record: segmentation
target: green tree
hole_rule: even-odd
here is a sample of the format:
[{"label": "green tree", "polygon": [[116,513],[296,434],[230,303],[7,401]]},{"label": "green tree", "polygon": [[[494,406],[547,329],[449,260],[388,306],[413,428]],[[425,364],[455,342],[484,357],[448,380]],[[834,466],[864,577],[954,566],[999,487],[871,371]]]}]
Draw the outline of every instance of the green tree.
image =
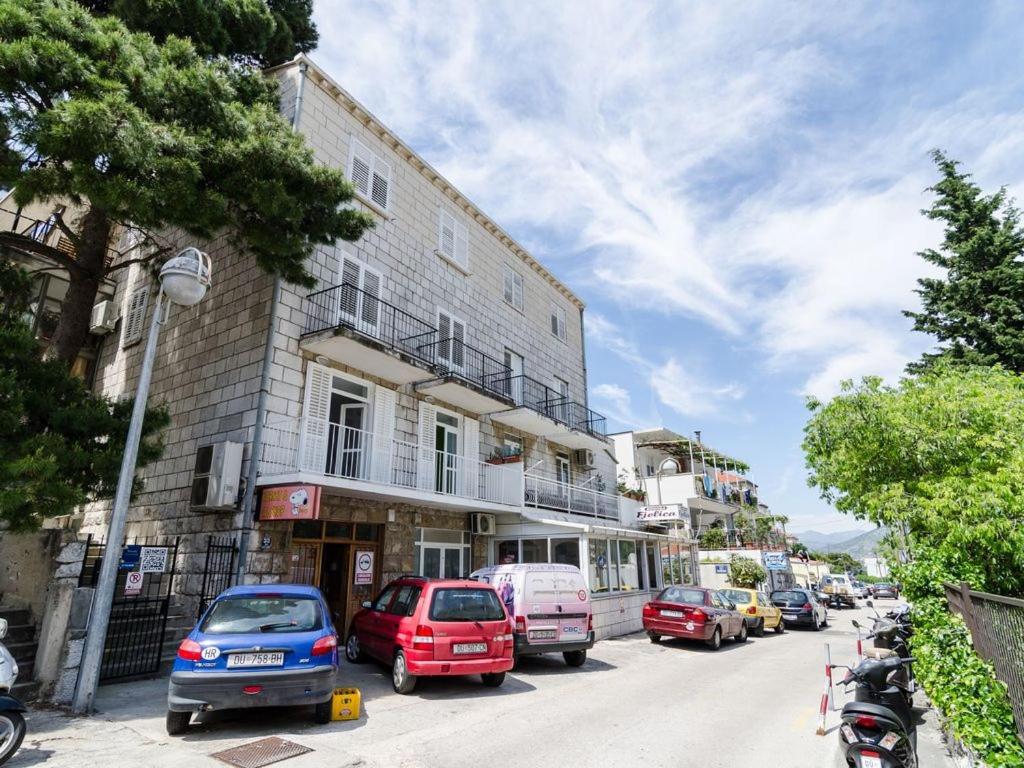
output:
[{"label": "green tree", "polygon": [[733,555],[730,560],[728,581],[730,585],[737,587],[755,589],[767,579],[767,572],[759,563],[741,555]]},{"label": "green tree", "polygon": [[699,538],[699,545],[701,549],[721,549],[725,548],[727,543],[725,531],[719,527],[711,527],[704,531]]},{"label": "green tree", "polygon": [[[301,285],[313,284],[305,263],[315,244],[358,239],[373,219],[348,207],[354,191],[341,172],[316,163],[308,146],[279,113],[277,82],[250,66],[221,57],[204,57],[190,41],[170,34],[160,43],[147,33],[131,31],[117,15],[94,15],[73,0],[0,0],[0,138],[6,139],[0,158],[0,185],[15,188],[15,202],[21,206],[33,201],[71,201],[84,212],[74,220],[57,219],[56,224],[74,247],[75,257],[13,233],[5,233],[0,241],[44,255],[68,270],[70,284],[53,341],[54,356],[70,364],[86,338],[90,313],[101,281],[134,261],[158,259],[172,248],[160,235],[173,228],[202,239],[226,233],[245,259],[250,253],[264,270]],[[132,227],[143,233],[131,250],[109,265],[106,258],[120,227]],[[133,3],[111,3],[113,10],[126,9]],[[155,13],[162,3],[140,3]],[[287,5],[293,14],[302,4]]]},{"label": "green tree", "polygon": [[[113,402],[94,394],[58,360],[43,360],[39,344],[25,321],[32,282],[24,271],[0,260],[0,464],[0,521],[14,531],[37,529],[44,518],[67,514],[86,501],[113,497],[132,409],[132,401]],[[163,409],[153,407],[147,410],[139,453],[139,467],[158,459],[163,447],[157,435],[170,420]]]},{"label": "green tree", "polygon": [[859,574],[863,569],[863,564],[855,558],[844,552],[810,552],[809,558],[823,562],[828,563],[833,573],[842,573]]},{"label": "green tree", "polygon": [[935,336],[940,344],[940,352],[925,354],[922,360],[909,366],[912,371],[923,370],[940,358],[987,366],[998,363],[1011,370],[1024,373],[1024,231],[1020,223],[1020,214],[1003,189],[993,194],[985,194],[953,160],[936,150],[933,156],[942,178],[930,189],[936,196],[932,206],[922,213],[929,218],[944,223],[944,239],[939,249],[925,249],[918,255],[945,271],[944,277],[923,278],[918,281],[922,307],[919,312],[905,312],[914,322],[914,329]]}]

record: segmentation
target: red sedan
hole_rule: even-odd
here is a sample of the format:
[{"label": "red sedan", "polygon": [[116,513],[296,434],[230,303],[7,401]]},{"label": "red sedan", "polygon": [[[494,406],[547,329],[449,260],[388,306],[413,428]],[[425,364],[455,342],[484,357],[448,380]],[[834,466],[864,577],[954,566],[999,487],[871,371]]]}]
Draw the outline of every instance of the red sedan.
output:
[{"label": "red sedan", "polygon": [[671,586],[666,588],[652,601],[643,607],[643,625],[652,642],[660,642],[662,636],[701,640],[711,649],[718,650],[724,637],[732,637],[739,643],[745,642],[747,638],[747,628],[742,614],[736,610],[736,606],[718,591],[699,587],[685,586]]}]

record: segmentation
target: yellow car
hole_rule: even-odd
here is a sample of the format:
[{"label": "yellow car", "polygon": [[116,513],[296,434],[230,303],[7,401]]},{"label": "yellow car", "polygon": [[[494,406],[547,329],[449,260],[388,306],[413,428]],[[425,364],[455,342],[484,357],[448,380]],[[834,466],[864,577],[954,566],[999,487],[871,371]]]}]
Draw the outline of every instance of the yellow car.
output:
[{"label": "yellow car", "polygon": [[719,590],[726,598],[736,604],[736,610],[743,614],[749,631],[759,637],[763,636],[766,629],[771,629],[780,634],[786,630],[781,610],[773,605],[766,594],[753,589],[739,588],[727,588]]}]

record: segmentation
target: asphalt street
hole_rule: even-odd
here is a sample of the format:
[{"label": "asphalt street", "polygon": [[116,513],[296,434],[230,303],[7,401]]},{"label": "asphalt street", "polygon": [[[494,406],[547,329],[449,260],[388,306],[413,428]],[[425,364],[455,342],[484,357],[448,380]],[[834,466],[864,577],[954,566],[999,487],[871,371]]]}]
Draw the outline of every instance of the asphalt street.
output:
[{"label": "asphalt street", "polygon": [[[528,660],[498,689],[484,688],[477,678],[422,680],[410,697],[393,694],[388,670],[374,663],[354,666],[343,661],[338,684],[359,687],[363,696],[363,714],[359,721],[314,725],[311,710],[253,710],[205,714],[184,737],[168,738],[163,727],[166,681],[156,680],[101,687],[96,716],[85,720],[54,711],[32,711],[24,750],[9,763],[10,768],[44,765],[50,768],[93,766],[225,766],[210,754],[273,734],[313,748],[313,752],[275,764],[284,768],[338,767],[463,768],[483,766],[662,766],[669,767],[796,766],[808,768],[841,767],[837,737],[838,713],[828,713],[826,737],[815,735],[819,700],[823,689],[825,642],[830,644],[833,662],[846,663],[854,659],[856,636],[850,619],[867,620],[866,608],[830,612],[830,627],[821,632],[793,630],[738,644],[728,640],[717,653],[681,640],[654,645],[642,634],[598,643],[583,668],[569,669],[558,656]],[[934,712],[922,709],[919,736],[920,765],[924,768],[953,766],[942,747]]]}]

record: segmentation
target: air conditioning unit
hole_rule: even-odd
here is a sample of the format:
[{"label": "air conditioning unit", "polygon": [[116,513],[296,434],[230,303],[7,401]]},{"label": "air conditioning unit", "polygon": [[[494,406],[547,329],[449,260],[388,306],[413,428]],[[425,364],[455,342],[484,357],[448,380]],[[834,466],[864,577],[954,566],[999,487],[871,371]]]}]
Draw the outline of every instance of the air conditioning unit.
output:
[{"label": "air conditioning unit", "polygon": [[496,520],[495,515],[484,513],[473,513],[471,517],[471,529],[473,534],[480,535],[494,535],[495,531]]},{"label": "air conditioning unit", "polygon": [[113,301],[107,300],[96,303],[92,310],[89,329],[90,333],[98,335],[103,335],[111,332],[114,330],[118,317],[117,308]]},{"label": "air conditioning unit", "polygon": [[575,463],[581,468],[593,468],[595,465],[595,456],[593,451],[588,449],[579,449],[574,452]]},{"label": "air conditioning unit", "polygon": [[229,509],[234,508],[238,494],[242,461],[243,445],[236,442],[224,441],[219,443],[201,447],[197,450],[191,492],[191,506],[195,508],[216,509]]}]

